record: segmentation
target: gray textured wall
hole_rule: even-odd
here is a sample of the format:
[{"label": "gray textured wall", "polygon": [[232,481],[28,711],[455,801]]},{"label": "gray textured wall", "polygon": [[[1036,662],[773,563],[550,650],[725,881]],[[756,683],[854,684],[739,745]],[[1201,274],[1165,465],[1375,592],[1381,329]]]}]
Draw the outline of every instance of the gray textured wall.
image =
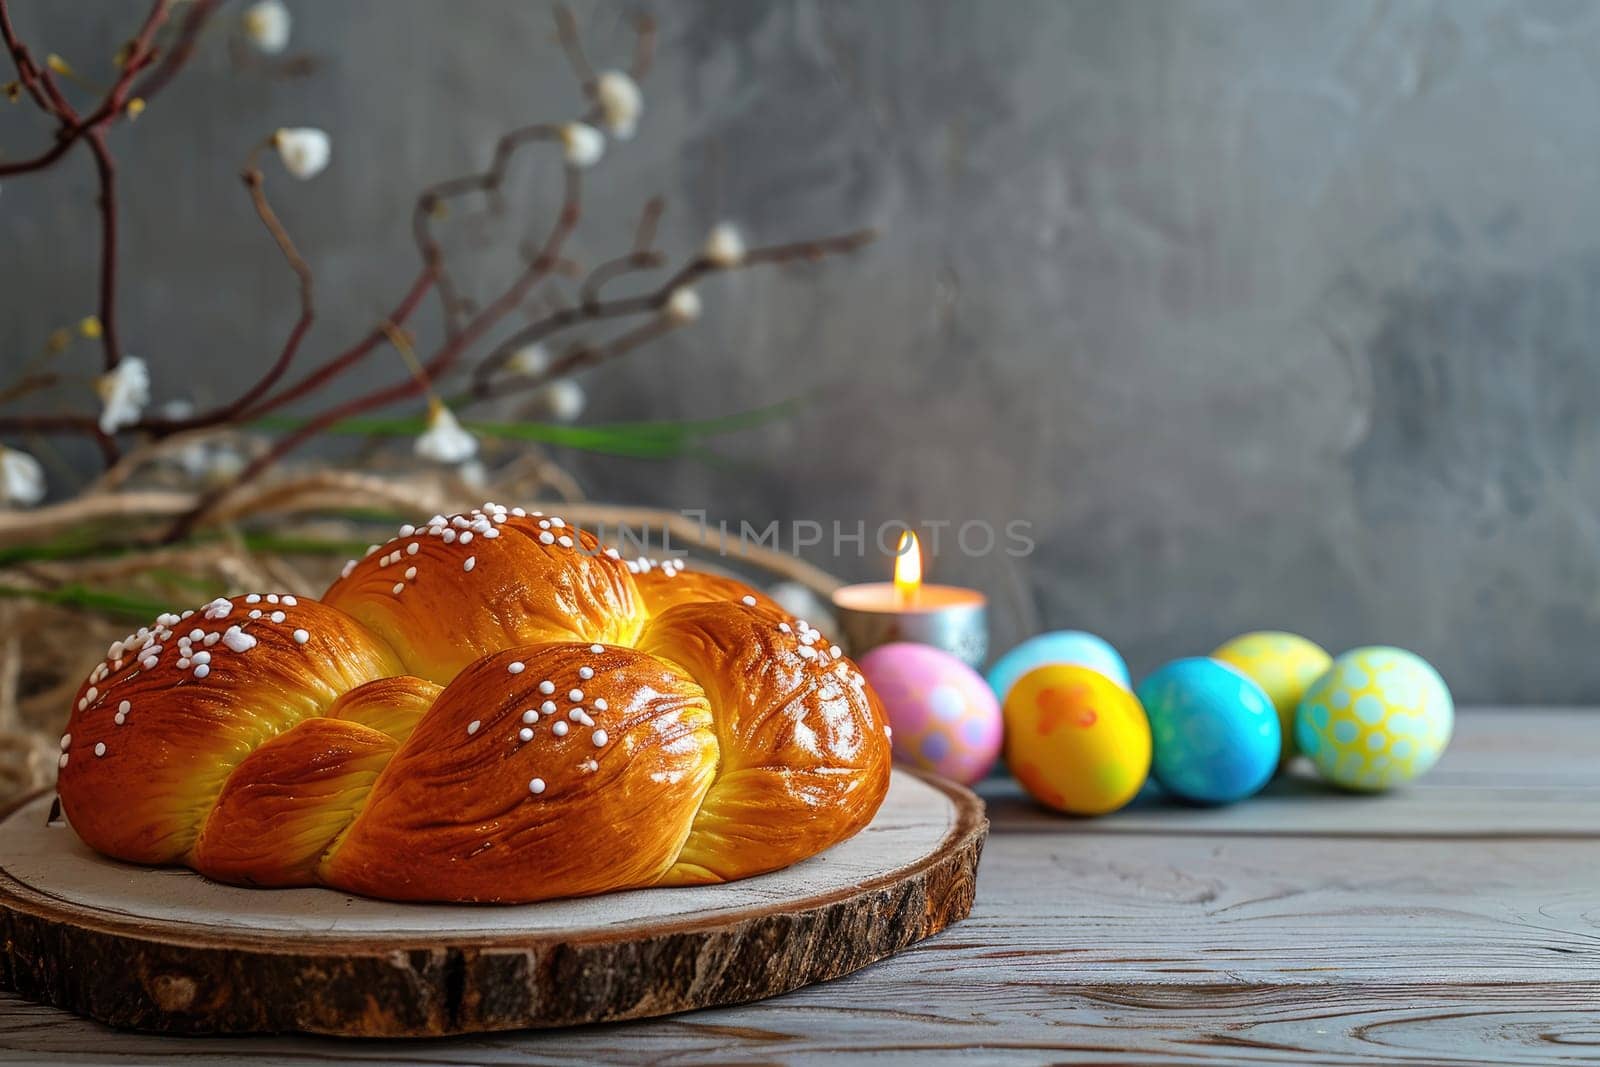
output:
[{"label": "gray textured wall", "polygon": [[[666,234],[687,250],[722,216],[767,241],[876,221],[889,233],[870,253],[819,272],[752,273],[708,284],[703,324],[589,380],[592,420],[725,414],[822,388],[803,415],[732,441],[733,467],[573,458],[591,493],[752,519],[1028,518],[1040,545],[1032,558],[939,559],[936,577],[981,586],[996,599],[1001,643],[1040,626],[1087,625],[1123,646],[1138,671],[1255,626],[1296,628],[1333,647],[1393,641],[1430,656],[1465,700],[1600,700],[1600,452],[1589,410],[1600,397],[1600,136],[1600,6],[1584,3],[979,3],[975,1],[728,3],[661,4],[664,36],[641,139],[612,154],[590,188],[596,209],[574,249],[592,260],[617,247],[635,205],[658,189],[672,200]],[[292,2],[297,43],[323,60],[314,76],[285,82],[234,71],[216,39],[173,93],[117,138],[129,178],[124,334],[157,368],[159,393],[218,397],[260,363],[292,318],[292,284],[250,215],[233,173],[250,141],[278,124],[322,124],[335,134],[335,166],[313,184],[275,183],[274,196],[318,271],[323,307],[314,354],[362,331],[412,269],[405,221],[414,187],[481,159],[499,129],[577,108],[541,3]],[[4,361],[36,350],[51,327],[87,312],[94,247],[86,160],[49,179],[8,182],[0,201]],[[141,4],[18,2],[22,30],[86,67],[109,52]],[[549,176],[529,168],[512,185],[516,232],[534,228],[552,203]],[[627,41],[617,4],[581,9],[596,54],[620,59]],[[18,155],[43,134],[26,113],[0,107],[0,145]],[[818,558],[846,577],[878,574],[880,560]]]}]

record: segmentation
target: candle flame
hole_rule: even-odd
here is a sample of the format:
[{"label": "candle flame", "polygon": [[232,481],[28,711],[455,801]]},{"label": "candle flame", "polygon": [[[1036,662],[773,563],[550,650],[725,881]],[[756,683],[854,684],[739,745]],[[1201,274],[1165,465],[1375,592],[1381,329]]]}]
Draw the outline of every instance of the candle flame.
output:
[{"label": "candle flame", "polygon": [[906,530],[902,534],[898,545],[894,573],[894,583],[899,600],[903,603],[908,603],[916,599],[922,583],[922,564],[919,540],[913,532]]}]

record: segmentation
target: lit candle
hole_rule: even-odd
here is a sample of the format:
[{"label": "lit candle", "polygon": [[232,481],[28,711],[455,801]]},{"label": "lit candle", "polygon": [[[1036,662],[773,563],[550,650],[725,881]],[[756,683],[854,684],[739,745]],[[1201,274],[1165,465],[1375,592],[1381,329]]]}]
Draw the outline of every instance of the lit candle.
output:
[{"label": "lit candle", "polygon": [[859,656],[880,645],[899,640],[931,645],[952,654],[979,670],[987,657],[988,641],[986,597],[974,590],[951,586],[925,584],[922,580],[921,548],[916,535],[908,531],[902,534],[892,582],[866,583],[840,587],[832,596],[841,634],[852,656]]}]

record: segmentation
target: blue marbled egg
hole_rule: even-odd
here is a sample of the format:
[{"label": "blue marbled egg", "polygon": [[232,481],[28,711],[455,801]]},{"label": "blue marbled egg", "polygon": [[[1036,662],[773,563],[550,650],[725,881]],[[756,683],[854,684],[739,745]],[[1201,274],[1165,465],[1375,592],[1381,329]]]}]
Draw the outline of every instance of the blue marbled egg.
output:
[{"label": "blue marbled egg", "polygon": [[1037,635],[1016,646],[999,658],[987,673],[987,680],[1002,703],[1019,678],[1042,666],[1071,665],[1086,667],[1107,676],[1125,689],[1132,690],[1130,675],[1122,657],[1108,642],[1093,634],[1082,631],[1066,630]]},{"label": "blue marbled egg", "polygon": [[1154,750],[1151,774],[1166,791],[1197,804],[1227,804],[1255,794],[1270,780],[1277,766],[1282,746],[1282,729],[1273,704],[1261,686],[1233,667],[1213,659],[1197,657],[1171,661],[1144,679],[1136,690],[1150,721]]}]

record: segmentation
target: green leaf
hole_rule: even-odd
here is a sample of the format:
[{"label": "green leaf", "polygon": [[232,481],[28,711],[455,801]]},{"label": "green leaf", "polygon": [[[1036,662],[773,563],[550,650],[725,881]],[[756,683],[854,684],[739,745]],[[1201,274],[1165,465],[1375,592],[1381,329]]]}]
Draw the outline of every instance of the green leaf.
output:
[{"label": "green leaf", "polygon": [[[599,453],[640,458],[707,457],[700,445],[705,439],[768,423],[790,415],[804,402],[796,399],[742,413],[704,420],[665,420],[580,426],[535,422],[500,422],[468,420],[462,424],[477,436],[493,439],[526,441]],[[426,419],[421,416],[370,416],[345,419],[324,431],[332,434],[386,437],[416,437],[426,430]],[[304,424],[303,418],[269,415],[254,424],[267,430],[292,430]]]},{"label": "green leaf", "polygon": [[0,598],[26,599],[95,611],[109,616],[142,621],[147,621],[170,609],[168,604],[134,595],[97,591],[74,583],[51,589],[31,589],[0,586]]}]

